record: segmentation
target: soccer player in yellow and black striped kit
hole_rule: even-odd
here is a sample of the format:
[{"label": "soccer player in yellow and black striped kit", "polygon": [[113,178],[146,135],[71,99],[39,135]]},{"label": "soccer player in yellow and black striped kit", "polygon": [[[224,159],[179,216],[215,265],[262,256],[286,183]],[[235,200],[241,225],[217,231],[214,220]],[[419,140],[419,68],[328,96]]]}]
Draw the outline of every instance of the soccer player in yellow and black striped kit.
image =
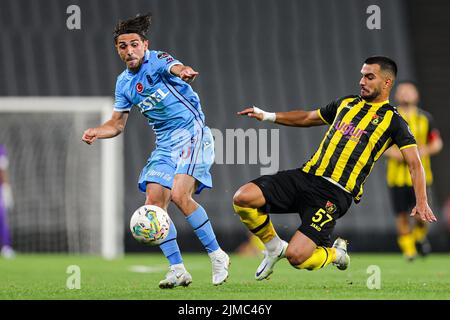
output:
[{"label": "soccer player in yellow and black striped kit", "polygon": [[[430,252],[431,248],[430,244],[427,238],[427,225],[419,219],[415,219],[413,228],[411,228],[409,213],[414,206],[416,201],[410,173],[401,153],[397,147],[393,146],[386,151],[385,155],[388,156],[387,169],[387,182],[389,189],[394,211],[396,215],[396,224],[398,236],[398,244],[402,252],[406,259],[411,261],[417,256],[417,252],[424,256]],[[413,82],[402,82],[397,86],[395,97],[398,104],[397,110],[407,122],[417,142],[421,160],[424,168],[427,186],[430,187],[433,180],[430,161],[430,156],[437,154],[441,151],[443,144],[438,130],[435,125],[431,115],[418,107],[419,95],[417,88]]]},{"label": "soccer player in yellow and black striped kit", "polygon": [[[268,120],[282,125],[304,127],[324,125],[330,126],[316,153],[301,168],[279,172],[273,175],[262,176],[242,186],[233,196],[234,208],[244,225],[265,244],[266,252],[264,259],[256,271],[255,278],[260,281],[270,276],[277,261],[286,257],[291,265],[299,269],[317,270],[333,262],[341,271],[348,267],[350,259],[347,253],[347,242],[339,237],[332,246],[330,236],[338,219],[346,213],[352,201],[359,202],[363,193],[363,185],[377,160],[393,143],[399,147],[410,170],[416,197],[416,206],[412,211],[412,215],[419,214],[422,220],[431,222],[437,220],[428,205],[425,178],[415,139],[409,129],[407,124],[388,100],[397,72],[397,67],[394,61],[386,57],[377,56],[366,59],[361,71],[360,95],[347,96],[336,100],[324,107],[313,111],[297,111],[269,113],[253,106],[237,113],[261,120]],[[279,238],[270,220],[269,213],[291,213],[298,212],[303,222],[288,243]]]}]

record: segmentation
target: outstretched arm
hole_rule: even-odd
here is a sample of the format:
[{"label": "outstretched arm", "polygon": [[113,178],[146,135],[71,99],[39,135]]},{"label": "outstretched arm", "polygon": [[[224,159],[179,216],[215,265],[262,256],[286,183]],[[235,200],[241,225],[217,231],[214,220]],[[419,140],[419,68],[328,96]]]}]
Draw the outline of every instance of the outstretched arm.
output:
[{"label": "outstretched arm", "polygon": [[311,111],[307,111],[299,110],[284,112],[269,113],[262,110],[256,107],[250,107],[238,112],[238,115],[246,115],[250,117],[254,118],[260,121],[271,121],[281,125],[290,126],[303,127],[318,126],[326,124],[322,119],[319,114],[317,110]]},{"label": "outstretched arm", "polygon": [[390,158],[393,158],[398,161],[404,161],[403,155],[402,153],[396,145],[393,145],[385,151],[384,155]]},{"label": "outstretched arm", "polygon": [[97,139],[105,139],[114,137],[122,133],[125,127],[128,116],[128,112],[120,112],[114,111],[110,120],[106,121],[105,123],[98,127],[94,128],[90,128],[85,131],[82,138],[83,141],[90,145]]},{"label": "outstretched arm", "polygon": [[411,213],[411,217],[418,213],[422,220],[430,222],[437,221],[437,220],[428,204],[427,200],[426,187],[426,183],[424,170],[419,156],[418,148],[414,146],[401,150],[404,158],[408,165],[412,180],[416,200],[416,204]]},{"label": "outstretched arm", "polygon": [[180,78],[184,81],[188,83],[190,83],[195,80],[195,79],[199,73],[193,70],[191,67],[182,65],[183,64],[174,64],[170,69],[170,73]]}]

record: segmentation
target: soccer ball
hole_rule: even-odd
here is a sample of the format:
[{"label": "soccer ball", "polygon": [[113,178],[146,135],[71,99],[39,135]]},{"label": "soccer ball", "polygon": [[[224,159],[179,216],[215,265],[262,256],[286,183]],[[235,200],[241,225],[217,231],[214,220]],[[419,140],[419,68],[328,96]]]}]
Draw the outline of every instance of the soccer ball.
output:
[{"label": "soccer ball", "polygon": [[131,218],[130,225],[131,232],[134,238],[139,242],[148,245],[153,246],[161,244],[168,236],[171,220],[167,212],[161,208],[153,205],[144,205],[137,209],[133,214]]}]

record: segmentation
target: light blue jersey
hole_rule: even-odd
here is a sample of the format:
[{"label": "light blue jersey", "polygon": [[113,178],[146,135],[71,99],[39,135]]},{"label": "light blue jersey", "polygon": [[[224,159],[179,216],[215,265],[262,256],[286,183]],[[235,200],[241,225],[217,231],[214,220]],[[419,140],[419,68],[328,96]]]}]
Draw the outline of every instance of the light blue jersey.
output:
[{"label": "light blue jersey", "polygon": [[189,84],[169,72],[171,67],[181,63],[167,53],[159,51],[146,51],[143,63],[138,73],[132,73],[128,69],[118,76],[116,86],[114,110],[120,112],[129,112],[133,106],[137,106],[152,127],[156,136],[156,148],[152,153],[140,175],[139,188],[144,193],[148,182],[152,182],[160,184],[170,189],[172,187],[174,175],[181,173],[190,175],[200,182],[197,193],[205,187],[212,188],[212,183],[209,171],[214,159],[214,144],[210,130],[205,124],[205,117],[201,109],[200,99]]}]

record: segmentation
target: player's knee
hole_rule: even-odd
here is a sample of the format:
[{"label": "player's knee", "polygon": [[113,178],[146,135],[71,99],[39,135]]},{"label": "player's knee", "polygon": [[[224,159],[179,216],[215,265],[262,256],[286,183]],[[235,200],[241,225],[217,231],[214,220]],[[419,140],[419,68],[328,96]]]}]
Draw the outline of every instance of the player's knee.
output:
[{"label": "player's knee", "polygon": [[190,201],[192,199],[190,195],[181,190],[177,190],[175,189],[171,191],[171,199],[178,207],[182,208],[187,205]]},{"label": "player's knee", "polygon": [[233,199],[233,204],[237,206],[244,207],[246,206],[245,195],[239,190],[234,194]]},{"label": "player's knee", "polygon": [[245,186],[243,186],[235,193],[233,197],[233,201],[234,205],[242,207],[251,207],[253,199],[252,195],[248,192],[246,190]]},{"label": "player's knee", "polygon": [[295,267],[301,264],[306,261],[309,257],[309,256],[302,251],[297,249],[292,246],[288,246],[287,250],[286,251],[286,257],[290,264]]}]

